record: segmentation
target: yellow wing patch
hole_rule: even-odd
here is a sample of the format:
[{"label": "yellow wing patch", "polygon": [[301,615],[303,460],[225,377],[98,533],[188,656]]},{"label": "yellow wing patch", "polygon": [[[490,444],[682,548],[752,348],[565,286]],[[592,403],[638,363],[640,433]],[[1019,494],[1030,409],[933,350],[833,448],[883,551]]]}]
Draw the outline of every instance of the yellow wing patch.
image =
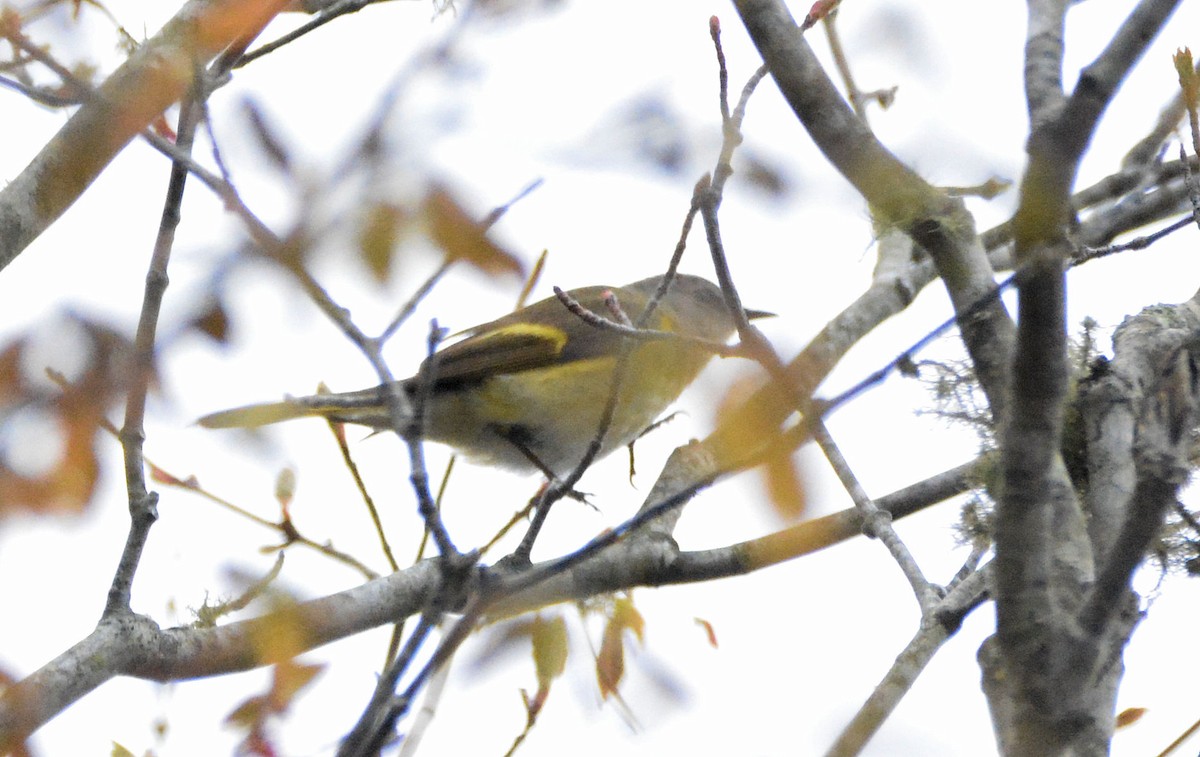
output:
[{"label": "yellow wing patch", "polygon": [[437,354],[438,363],[437,374],[439,382],[466,382],[484,380],[495,376],[550,366],[556,363],[568,340],[568,334],[559,328],[540,324],[525,323],[507,325],[486,330],[445,348]]}]

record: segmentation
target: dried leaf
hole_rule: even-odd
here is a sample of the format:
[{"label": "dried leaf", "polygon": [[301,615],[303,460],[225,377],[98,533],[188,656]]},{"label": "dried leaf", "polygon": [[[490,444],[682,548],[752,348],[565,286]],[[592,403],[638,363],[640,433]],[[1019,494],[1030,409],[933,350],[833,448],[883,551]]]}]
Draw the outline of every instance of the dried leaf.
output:
[{"label": "dried leaf", "polygon": [[291,660],[277,665],[276,664],[270,694],[270,700],[273,712],[280,714],[286,712],[298,694],[312,682],[322,671],[325,666],[318,664],[304,664]]},{"label": "dried leaf", "polygon": [[0,351],[0,403],[8,404],[13,402],[23,393],[25,385],[21,371],[21,361],[24,345],[24,341],[16,341]]},{"label": "dried leaf", "polygon": [[715,629],[709,621],[697,617],[694,621],[704,629],[708,642],[714,649],[719,647],[718,641],[715,633]]},{"label": "dried leaf", "polygon": [[596,660],[597,682],[602,698],[607,699],[610,695],[616,694],[624,672],[624,654],[623,639],[621,629],[611,623],[605,627],[600,648]]},{"label": "dried leaf", "polygon": [[806,489],[796,461],[789,449],[779,452],[770,454],[763,466],[762,470],[769,500],[780,517],[789,521],[796,521],[803,515],[806,504]]},{"label": "dried leaf", "polygon": [[[7,449],[0,449],[0,508],[20,507],[37,511],[79,512],[90,502],[99,474],[99,463],[94,449],[97,433],[106,421],[104,414],[112,401],[126,392],[131,381],[136,377],[132,359],[133,349],[128,340],[116,332],[97,323],[75,318],[67,325],[82,333],[87,342],[80,351],[83,364],[71,383],[52,372],[56,388],[29,381],[22,371],[22,360],[29,345],[28,337],[18,339],[0,351],[0,417],[10,423],[25,414],[48,419],[50,423],[39,423],[35,427],[57,435],[52,439],[11,439]],[[57,458],[48,459],[33,472],[10,457],[10,449],[27,450],[30,443],[49,445],[57,442]]]},{"label": "dried leaf", "polygon": [[628,595],[616,596],[611,607],[596,660],[597,680],[602,698],[606,699],[611,695],[616,694],[624,672],[624,631],[631,631],[640,642],[644,642],[645,621]]},{"label": "dried leaf", "polygon": [[566,627],[563,618],[557,615],[547,621],[539,615],[528,628],[531,636],[533,654],[538,682],[538,691],[531,698],[525,690],[521,691],[527,714],[527,731],[536,721],[537,717],[548,698],[553,680],[559,677],[565,669],[568,649]]},{"label": "dried leaf", "polygon": [[630,596],[626,595],[617,597],[614,604],[611,623],[618,626],[622,630],[630,630],[635,634],[640,642],[644,642],[644,635],[645,623],[644,618],[636,608]]},{"label": "dried leaf", "polygon": [[278,753],[268,729],[272,718],[286,713],[299,693],[322,671],[324,665],[312,665],[299,662],[293,657],[304,649],[306,623],[299,607],[281,600],[280,607],[283,611],[276,614],[278,620],[265,627],[257,628],[253,639],[260,660],[275,661],[271,683],[266,692],[248,698],[236,706],[225,719],[227,723],[245,730],[246,734],[239,747],[239,754],[274,755]]},{"label": "dried leaf", "polygon": [[253,696],[240,703],[227,715],[225,720],[226,724],[246,728],[252,727],[263,720],[266,707],[265,699],[261,696]]},{"label": "dried leaf", "polygon": [[727,465],[756,458],[763,460],[761,469],[768,500],[779,515],[786,520],[795,520],[803,513],[806,501],[804,481],[790,447],[779,445],[779,432],[771,408],[764,404],[747,401],[758,387],[758,380],[747,377],[735,383],[721,401],[718,411],[719,426],[712,438],[712,447]]},{"label": "dried leaf", "polygon": [[377,283],[385,283],[392,273],[399,240],[405,227],[411,220],[410,215],[402,208],[389,202],[380,202],[367,209],[364,220],[358,234],[358,250],[362,260]]},{"label": "dried leaf", "polygon": [[156,483],[172,486],[185,486],[186,483],[148,460],[146,464],[149,470],[151,480]]},{"label": "dried leaf", "polygon": [[565,622],[561,616],[557,615],[549,619],[545,619],[540,616],[536,617],[531,627],[532,650],[535,663],[539,687],[548,689],[552,681],[564,672],[568,654],[567,633]]},{"label": "dried leaf", "polygon": [[474,219],[457,201],[444,186],[434,185],[426,195],[422,210],[430,239],[441,249],[449,261],[461,260],[488,274],[510,273],[524,277],[523,265],[516,257],[489,239],[486,233],[486,227]]},{"label": "dried leaf", "polygon": [[214,299],[209,303],[209,307],[195,317],[189,325],[219,344],[228,344],[230,321],[227,313],[222,303]]},{"label": "dried leaf", "polygon": [[1117,715],[1116,722],[1116,728],[1120,729],[1128,727],[1136,723],[1147,713],[1148,709],[1140,707],[1131,707],[1123,710]]},{"label": "dried leaf", "polygon": [[57,459],[39,473],[27,474],[11,467],[6,460],[0,460],[0,501],[5,507],[18,506],[41,512],[79,512],[89,503],[99,476],[99,464],[93,448],[93,441],[101,419],[92,407],[81,407],[77,397],[72,402],[64,398],[50,408],[57,422],[57,430],[61,443],[61,451]]}]

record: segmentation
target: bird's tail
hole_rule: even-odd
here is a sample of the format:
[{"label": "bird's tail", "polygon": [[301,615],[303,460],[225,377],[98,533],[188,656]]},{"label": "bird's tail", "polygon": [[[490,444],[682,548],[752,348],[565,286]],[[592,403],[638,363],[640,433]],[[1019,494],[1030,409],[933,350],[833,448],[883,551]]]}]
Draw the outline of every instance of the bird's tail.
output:
[{"label": "bird's tail", "polygon": [[322,417],[334,422],[359,424],[379,429],[392,427],[392,422],[381,387],[342,393],[330,393],[322,387],[318,394],[298,397],[287,397],[282,401],[248,405],[206,415],[197,421],[198,425],[209,428],[253,428],[298,418],[315,416]]},{"label": "bird's tail", "polygon": [[323,414],[320,409],[306,405],[293,399],[288,399],[283,401],[248,405],[212,413],[199,419],[196,423],[203,427],[216,429],[229,428],[253,428],[303,417]]}]

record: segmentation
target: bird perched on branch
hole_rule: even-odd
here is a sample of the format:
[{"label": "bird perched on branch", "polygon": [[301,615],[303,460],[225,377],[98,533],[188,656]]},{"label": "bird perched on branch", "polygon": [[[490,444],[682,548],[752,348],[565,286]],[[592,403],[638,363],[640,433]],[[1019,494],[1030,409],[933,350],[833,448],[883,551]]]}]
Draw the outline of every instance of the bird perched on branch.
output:
[{"label": "bird perched on branch", "polygon": [[[700,277],[679,274],[641,328],[663,334],[633,334],[630,326],[617,325],[614,316],[625,313],[636,322],[663,280],[659,275],[618,288],[595,286],[571,290],[562,298],[552,297],[463,332],[466,337],[445,347],[424,361],[416,376],[396,382],[410,414],[423,387],[426,391],[421,437],[448,445],[480,463],[522,471],[538,470],[562,477],[578,464],[598,432],[612,393],[617,364],[625,360],[611,421],[600,445],[598,457],[631,442],[674,402],[736,329],[719,287]],[[319,416],[335,422],[359,424],[379,430],[394,428],[384,385],[360,391],[312,395],[225,410],[201,418],[198,424],[211,428],[253,427],[306,416]],[[564,301],[580,305],[569,309]],[[607,323],[595,322],[605,314]],[[769,315],[755,311],[750,317]]]}]

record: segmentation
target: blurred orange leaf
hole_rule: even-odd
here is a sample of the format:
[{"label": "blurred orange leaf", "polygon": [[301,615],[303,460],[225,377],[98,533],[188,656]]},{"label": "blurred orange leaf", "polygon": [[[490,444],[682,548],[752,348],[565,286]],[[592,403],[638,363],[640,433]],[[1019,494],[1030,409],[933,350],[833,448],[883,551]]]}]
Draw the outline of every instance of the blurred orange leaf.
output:
[{"label": "blurred orange leaf", "polygon": [[405,225],[410,221],[409,214],[402,208],[390,202],[381,202],[373,205],[368,209],[358,235],[358,250],[363,261],[377,283],[384,283],[390,278],[397,250],[397,243]]},{"label": "blurred orange leaf", "polygon": [[285,712],[299,693],[311,683],[322,671],[324,666],[317,664],[301,664],[294,660],[276,665],[270,694],[273,708],[277,712]]},{"label": "blurred orange leaf", "polygon": [[[18,679],[11,675],[6,669],[0,668],[0,692],[9,698],[9,707],[12,712],[31,711],[37,705],[29,700],[37,696],[36,692],[13,687],[18,683]],[[14,748],[8,757],[31,757],[31,753],[25,744],[21,743]]]},{"label": "blurred orange leaf", "polygon": [[617,597],[614,604],[612,619],[612,624],[623,630],[630,630],[635,634],[640,642],[644,642],[644,633],[645,623],[644,618],[636,608],[630,596],[626,595]]},{"label": "blurred orange leaf", "polygon": [[161,484],[196,490],[200,488],[198,480],[194,475],[190,476],[186,479],[181,479],[174,475],[166,471],[157,465],[147,460],[146,464],[150,472],[151,480]]},{"label": "blurred orange leaf", "polygon": [[426,195],[422,209],[430,239],[441,249],[449,261],[461,260],[488,274],[510,273],[524,277],[524,267],[518,259],[488,238],[487,228],[468,213],[445,187],[434,184]]},{"label": "blurred orange leaf", "polygon": [[611,695],[616,694],[624,672],[624,632],[628,630],[633,632],[640,642],[644,641],[644,619],[634,606],[631,598],[626,595],[615,598],[608,621],[604,629],[601,644],[596,658],[597,680],[602,698],[606,699]]},{"label": "blurred orange leaf", "polygon": [[539,685],[548,688],[551,682],[564,672],[568,654],[567,633],[565,622],[562,617],[557,615],[549,619],[544,619],[539,615],[533,622],[531,633],[533,653]]},{"label": "blurred orange leaf", "polygon": [[268,729],[272,717],[286,713],[297,696],[323,669],[322,665],[301,664],[292,659],[275,664],[270,688],[263,694],[250,697],[238,705],[226,718],[226,723],[247,730],[238,753],[262,755],[274,755],[278,753]]},{"label": "blurred orange leaf", "polygon": [[694,621],[704,629],[708,643],[714,648],[719,648],[718,640],[717,639],[714,628],[710,622],[704,619],[696,617]]},{"label": "blurred orange leaf", "polygon": [[323,665],[313,665],[300,662],[293,658],[306,648],[308,625],[302,609],[288,597],[275,593],[276,604],[273,622],[255,627],[252,638],[259,661],[274,663],[271,683],[266,692],[248,698],[236,706],[226,719],[227,723],[246,729],[239,753],[265,755],[278,754],[268,729],[272,717],[286,713],[297,696],[323,670]]},{"label": "blurred orange leaf", "polygon": [[20,364],[24,343],[20,340],[7,346],[0,353],[0,403],[9,403],[21,395],[24,384],[21,373]]},{"label": "blurred orange leaf", "polygon": [[803,481],[795,459],[789,450],[770,453],[763,467],[763,473],[768,496],[777,513],[783,518],[790,521],[798,520],[803,513],[806,505],[806,493]]},{"label": "blurred orange leaf", "polygon": [[[0,439],[0,508],[8,509],[20,507],[36,511],[80,512],[91,500],[99,474],[99,463],[95,450],[96,435],[106,422],[105,413],[110,403],[125,392],[132,378],[131,362],[132,346],[125,338],[100,324],[72,317],[63,326],[65,336],[56,338],[71,349],[70,360],[82,362],[72,372],[74,378],[69,381],[52,372],[56,386],[33,380],[24,371],[31,368],[22,364],[31,343],[31,337],[21,337],[0,350],[0,417],[5,419],[8,433]],[[29,462],[18,462],[15,455],[40,446],[46,448],[46,457],[31,471]],[[22,418],[39,420],[27,434],[48,433],[48,438],[12,438],[12,434],[24,432],[13,420]]]},{"label": "blurred orange leaf", "polygon": [[606,699],[611,695],[616,693],[624,672],[624,652],[622,635],[616,627],[609,625],[604,630],[602,642],[596,659],[597,681],[602,698]]},{"label": "blurred orange leaf", "polygon": [[779,516],[790,521],[798,519],[803,513],[806,503],[806,490],[802,476],[790,447],[778,447],[774,444],[781,436],[770,407],[747,400],[759,386],[759,380],[747,377],[735,383],[720,403],[718,411],[719,427],[713,435],[713,446],[726,465],[761,455],[763,481],[769,501]]},{"label": "blurred orange leaf", "polygon": [[532,725],[548,697],[553,680],[559,677],[564,671],[568,653],[567,634],[565,622],[561,616],[557,615],[547,620],[538,615],[529,627],[532,643],[532,649],[538,681],[538,689],[536,695],[531,698],[523,691],[527,712],[527,723]]},{"label": "blurred orange leaf", "polygon": [[1117,729],[1125,728],[1134,724],[1142,718],[1148,710],[1147,708],[1137,707],[1131,707],[1123,710],[1117,715],[1116,724]]},{"label": "blurred orange leaf", "polygon": [[54,464],[44,471],[30,475],[24,474],[4,463],[0,463],[0,502],[42,511],[77,512],[83,509],[91,499],[99,473],[99,465],[93,447],[95,433],[99,426],[99,418],[87,408],[80,408],[80,412],[72,413],[62,406],[69,407],[75,403],[63,402],[58,409],[58,432],[62,439],[62,450]]},{"label": "blurred orange leaf", "polygon": [[228,340],[230,323],[227,312],[220,302],[213,300],[208,308],[194,318],[191,323],[192,327],[220,344],[226,344]]},{"label": "blurred orange leaf", "polygon": [[305,649],[308,645],[308,622],[301,608],[290,597],[275,595],[274,620],[269,626],[256,626],[256,633],[253,640],[259,661],[269,663],[280,663],[290,660]]}]

